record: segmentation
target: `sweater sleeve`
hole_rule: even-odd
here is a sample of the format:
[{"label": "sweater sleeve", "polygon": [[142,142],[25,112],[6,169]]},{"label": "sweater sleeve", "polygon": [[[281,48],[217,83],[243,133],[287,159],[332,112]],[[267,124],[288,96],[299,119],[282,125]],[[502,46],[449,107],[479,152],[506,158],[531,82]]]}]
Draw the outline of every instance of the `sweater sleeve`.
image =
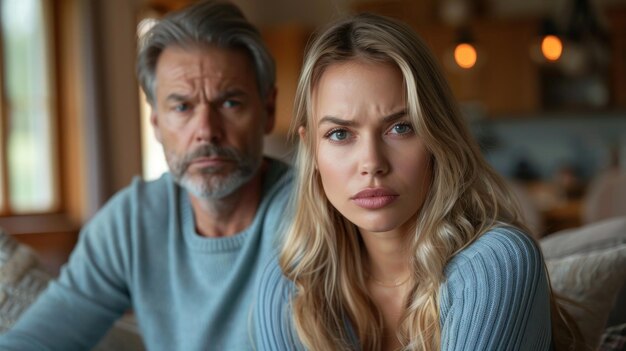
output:
[{"label": "sweater sleeve", "polygon": [[292,315],[290,304],[295,288],[292,283],[283,275],[276,259],[272,259],[266,267],[258,282],[257,289],[257,300],[254,304],[253,314],[255,343],[259,351],[269,350],[274,351],[279,351],[306,350],[298,339],[297,334],[293,328]]},{"label": "sweater sleeve", "polygon": [[550,305],[548,281],[540,251],[530,238],[516,230],[500,228],[485,234],[473,244],[457,255],[446,267],[446,280],[440,289],[441,350],[551,350],[551,332]]},{"label": "sweater sleeve", "polygon": [[127,233],[123,227],[125,223],[119,217],[120,211],[103,210],[81,233],[80,239],[67,264],[63,268],[59,279],[50,283],[48,287],[7,333],[0,336],[0,350],[87,350],[94,346],[103,336],[117,318],[130,306],[128,290],[123,277],[124,267],[127,262],[121,253],[125,243],[120,239],[124,236],[121,232]]}]

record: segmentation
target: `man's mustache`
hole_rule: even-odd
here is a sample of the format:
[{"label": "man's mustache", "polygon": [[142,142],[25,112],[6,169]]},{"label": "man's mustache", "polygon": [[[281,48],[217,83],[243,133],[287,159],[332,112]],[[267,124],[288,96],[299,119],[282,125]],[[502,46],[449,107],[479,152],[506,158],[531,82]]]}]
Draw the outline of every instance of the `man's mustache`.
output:
[{"label": "man's mustache", "polygon": [[239,163],[242,159],[241,153],[237,149],[230,147],[226,147],[209,144],[201,146],[189,153],[185,155],[183,159],[180,162],[180,166],[181,173],[184,173],[193,161],[198,158],[205,157],[218,157],[229,160]]}]

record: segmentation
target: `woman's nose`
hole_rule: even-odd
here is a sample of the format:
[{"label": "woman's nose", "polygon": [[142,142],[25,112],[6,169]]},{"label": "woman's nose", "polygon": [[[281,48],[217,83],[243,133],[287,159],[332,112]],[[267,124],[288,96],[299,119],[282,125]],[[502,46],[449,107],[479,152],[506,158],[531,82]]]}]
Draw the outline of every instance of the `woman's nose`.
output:
[{"label": "woman's nose", "polygon": [[376,140],[370,140],[361,145],[362,151],[360,154],[360,175],[385,175],[389,170],[389,163],[385,154],[383,146],[381,142]]}]

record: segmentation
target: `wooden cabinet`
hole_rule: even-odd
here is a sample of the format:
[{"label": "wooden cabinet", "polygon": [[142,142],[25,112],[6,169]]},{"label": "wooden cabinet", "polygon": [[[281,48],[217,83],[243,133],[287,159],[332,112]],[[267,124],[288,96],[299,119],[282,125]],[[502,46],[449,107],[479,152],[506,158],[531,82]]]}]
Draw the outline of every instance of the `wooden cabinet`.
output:
[{"label": "wooden cabinet", "polygon": [[[478,50],[478,63],[474,68],[467,70],[456,67],[453,62],[452,53],[457,37],[456,29],[445,25],[438,19],[437,5],[434,1],[415,2],[407,0],[387,1],[375,1],[355,2],[354,11],[376,13],[400,19],[411,25],[427,43],[442,66],[448,80],[455,95],[460,102],[478,107],[481,112],[490,117],[505,115],[510,117],[534,115],[548,108],[559,110],[559,106],[547,106],[545,99],[545,80],[554,79],[545,73],[554,71],[543,69],[541,64],[533,61],[531,53],[532,47],[538,45],[541,18],[537,17],[494,19],[486,15],[478,16],[470,21],[469,28]],[[607,72],[602,74],[606,79],[610,96],[608,105],[600,109],[621,110],[626,109],[626,8],[613,6],[605,9],[609,34],[609,43],[611,54],[610,65]],[[576,107],[576,111],[597,111],[598,107]]]},{"label": "wooden cabinet", "polygon": [[309,27],[293,24],[262,28],[261,32],[268,48],[274,57],[276,62],[276,69],[277,73],[276,82],[278,92],[276,106],[276,123],[273,134],[286,135],[288,131],[292,117],[294,99],[307,41],[312,31]]},{"label": "wooden cabinet", "polygon": [[626,109],[626,8],[621,9],[616,9],[608,13],[610,35],[610,39],[612,51],[611,62],[611,88],[613,104],[617,107],[622,109]]},{"label": "wooden cabinet", "polygon": [[533,41],[537,40],[537,20],[521,20],[514,22],[492,21],[480,21],[470,27],[478,53],[478,60],[476,66],[470,69],[461,69],[454,64],[452,53],[456,40],[455,29],[441,25],[415,26],[416,30],[429,46],[441,64],[453,91],[459,101],[478,104],[489,115],[496,115],[504,113],[522,114],[537,111],[540,107],[539,80],[539,67],[531,60],[530,51]]}]

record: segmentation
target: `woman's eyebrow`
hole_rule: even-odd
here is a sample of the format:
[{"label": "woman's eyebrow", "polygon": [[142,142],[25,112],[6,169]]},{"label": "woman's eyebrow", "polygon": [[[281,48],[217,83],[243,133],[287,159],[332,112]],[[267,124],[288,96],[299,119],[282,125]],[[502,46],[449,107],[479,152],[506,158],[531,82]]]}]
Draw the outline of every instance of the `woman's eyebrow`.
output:
[{"label": "woman's eyebrow", "polygon": [[[334,116],[325,116],[320,119],[318,125],[321,125],[325,123],[329,123],[338,125],[343,126],[352,126],[356,125],[356,121],[344,119]],[[407,115],[407,109],[403,109],[393,113],[382,118],[383,123],[388,123],[394,121],[403,117]]]},{"label": "woman's eyebrow", "polygon": [[384,117],[383,117],[382,121],[386,123],[394,121],[403,117],[406,116],[407,112],[407,110],[406,109],[402,109],[401,111],[396,112]]},{"label": "woman's eyebrow", "polygon": [[325,116],[320,119],[318,125],[321,125],[325,123],[330,123],[339,125],[344,126],[352,126],[356,124],[353,120],[348,120],[333,116]]},{"label": "woman's eyebrow", "polygon": [[[334,116],[325,116],[320,119],[318,126],[326,123],[330,123],[335,124],[346,127],[354,126],[356,123],[355,121],[341,118]],[[391,122],[406,116],[407,112],[406,108],[401,110],[393,113],[387,116],[383,117],[382,121],[386,123]]]}]

